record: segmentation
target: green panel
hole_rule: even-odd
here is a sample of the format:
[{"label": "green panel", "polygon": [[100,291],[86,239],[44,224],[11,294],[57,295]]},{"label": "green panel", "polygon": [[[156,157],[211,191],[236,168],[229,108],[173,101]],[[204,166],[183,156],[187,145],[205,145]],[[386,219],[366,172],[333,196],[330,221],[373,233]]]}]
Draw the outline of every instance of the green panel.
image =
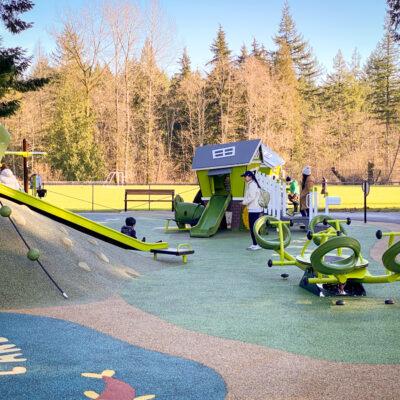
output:
[{"label": "green panel", "polygon": [[203,197],[211,197],[212,195],[212,189],[210,183],[210,179],[208,175],[208,170],[200,170],[202,171],[197,171],[197,175],[199,184],[202,194]]},{"label": "green panel", "polygon": [[220,195],[213,195],[209,201],[206,208],[203,213],[197,225],[191,229],[190,234],[193,237],[209,237],[214,235],[218,230],[226,210],[230,203],[231,199],[230,195],[226,196]]},{"label": "green panel", "polygon": [[248,165],[247,168],[249,170],[257,170],[259,169],[261,164],[259,163],[252,163]]},{"label": "green panel", "polygon": [[218,175],[210,177],[210,181],[212,179],[214,191],[213,189],[213,195],[221,195],[226,196],[230,193],[229,189],[230,183],[230,179],[228,174],[224,174],[226,175]]},{"label": "green panel", "polygon": [[153,249],[163,249],[168,248],[168,243],[164,242],[157,243],[143,242],[126,235],[115,230],[78,215],[55,206],[40,199],[34,197],[26,193],[12,189],[4,185],[0,184],[0,196],[25,205],[44,214],[48,217],[54,219],[75,229],[83,231],[88,234],[116,245],[120,247],[144,251],[149,251]]},{"label": "green panel", "polygon": [[230,176],[231,182],[231,189],[232,197],[243,197],[244,195],[245,182],[243,177],[240,176],[247,170],[247,166],[238,166],[240,167],[235,167],[233,168]]},{"label": "green panel", "polygon": [[272,175],[272,169],[268,167],[264,166],[262,166],[262,168],[261,166],[259,170],[260,172],[261,173],[262,173],[266,175]]},{"label": "green panel", "polygon": [[10,141],[10,135],[7,130],[3,125],[0,125],[0,160],[3,158],[6,150]]},{"label": "green panel", "polygon": [[202,204],[198,204],[183,202],[177,202],[175,205],[175,221],[181,224],[187,224],[194,225],[200,218],[205,208]]},{"label": "green panel", "polygon": [[270,168],[266,166],[261,166],[259,170],[260,170],[260,172],[266,175],[273,175],[280,176],[281,170],[281,166],[276,167],[274,168]]}]

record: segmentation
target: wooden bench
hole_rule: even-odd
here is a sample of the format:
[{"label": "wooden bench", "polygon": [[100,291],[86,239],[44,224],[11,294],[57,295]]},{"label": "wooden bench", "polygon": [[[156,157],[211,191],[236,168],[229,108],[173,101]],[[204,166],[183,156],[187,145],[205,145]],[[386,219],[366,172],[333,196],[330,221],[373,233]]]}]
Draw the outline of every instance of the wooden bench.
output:
[{"label": "wooden bench", "polygon": [[[171,203],[171,210],[174,211],[174,204],[175,190],[167,189],[125,189],[125,213],[127,210],[127,202],[148,202],[150,211],[150,202],[166,202]],[[133,199],[127,199],[131,195],[147,195],[149,198]],[[154,195],[159,196],[163,196],[165,197],[160,199],[153,199],[150,197]],[[164,198],[167,197],[169,199]]]},{"label": "wooden bench", "polygon": [[157,261],[157,255],[160,254],[179,256],[182,256],[183,263],[186,264],[188,255],[193,254],[194,254],[194,251],[190,245],[191,244],[181,244],[176,248],[158,249],[154,249],[150,250],[153,255],[155,261],[156,259]]}]

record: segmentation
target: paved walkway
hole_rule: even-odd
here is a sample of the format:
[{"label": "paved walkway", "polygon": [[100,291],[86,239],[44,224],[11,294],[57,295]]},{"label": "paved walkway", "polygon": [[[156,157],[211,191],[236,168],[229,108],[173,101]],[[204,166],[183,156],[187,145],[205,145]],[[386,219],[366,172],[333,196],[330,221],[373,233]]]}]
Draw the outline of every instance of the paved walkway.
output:
[{"label": "paved walkway", "polygon": [[[400,212],[383,212],[369,211],[367,214],[367,222],[379,222],[392,223],[396,223],[400,224]],[[344,218],[349,217],[357,221],[364,221],[364,212],[334,212],[330,215],[340,218]]]}]

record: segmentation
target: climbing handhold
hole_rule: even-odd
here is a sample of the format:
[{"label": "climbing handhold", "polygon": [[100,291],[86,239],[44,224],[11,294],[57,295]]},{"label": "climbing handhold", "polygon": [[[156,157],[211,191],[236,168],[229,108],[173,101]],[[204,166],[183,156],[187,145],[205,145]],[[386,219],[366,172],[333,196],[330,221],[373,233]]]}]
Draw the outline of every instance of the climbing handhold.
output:
[{"label": "climbing handhold", "polygon": [[71,239],[67,237],[63,237],[62,240],[63,245],[67,248],[69,248],[69,249],[73,247],[73,243]]},{"label": "climbing handhold", "polygon": [[101,252],[97,252],[96,254],[98,258],[106,263],[109,263],[110,262],[108,257],[103,253]]},{"label": "climbing handhold", "polygon": [[82,261],[78,263],[78,266],[82,269],[88,272],[92,271],[91,270],[91,269],[86,262]]},{"label": "climbing handhold", "polygon": [[6,206],[2,206],[0,209],[0,215],[3,217],[9,217],[11,215],[12,211],[10,207]]},{"label": "climbing handhold", "polygon": [[32,261],[36,261],[38,260],[40,256],[40,252],[39,250],[35,248],[31,248],[28,252],[27,255],[28,259]]}]

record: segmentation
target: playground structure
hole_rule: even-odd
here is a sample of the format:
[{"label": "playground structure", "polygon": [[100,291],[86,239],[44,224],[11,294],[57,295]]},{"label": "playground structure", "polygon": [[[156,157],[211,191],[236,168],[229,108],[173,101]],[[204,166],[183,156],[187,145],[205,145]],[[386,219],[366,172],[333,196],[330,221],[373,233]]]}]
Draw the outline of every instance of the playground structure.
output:
[{"label": "playground structure", "polygon": [[[81,232],[124,249],[144,251],[153,253],[155,260],[158,254],[162,254],[178,256],[182,257],[184,263],[186,263],[188,255],[194,253],[190,245],[181,245],[176,248],[169,248],[168,242],[161,242],[153,243],[141,241],[81,216],[46,202],[39,198],[19,190],[15,190],[0,183],[0,197],[15,203],[25,205],[36,212]],[[21,233],[16,226],[12,218],[12,210],[9,206],[4,206],[0,200],[0,215],[9,219],[17,231],[20,237],[28,249],[27,255],[30,260],[37,261],[43,270],[66,299],[68,297],[48,273],[39,260],[40,252],[36,249],[31,249]],[[0,160],[2,159],[10,142],[10,135],[4,126],[0,125]],[[20,155],[25,158],[34,154],[27,152],[8,152],[8,154]]]},{"label": "playground structure", "polygon": [[[363,284],[384,283],[390,283],[400,280],[400,263],[395,259],[400,253],[400,242],[394,243],[396,237],[400,236],[400,232],[385,232],[377,231],[376,236],[379,240],[385,236],[389,237],[388,248],[382,256],[382,261],[387,273],[383,275],[371,275],[368,269],[368,261],[362,256],[360,243],[355,239],[348,236],[343,224],[351,224],[351,219],[336,220],[326,216],[316,216],[310,223],[310,229],[307,233],[307,240],[298,256],[294,256],[288,253],[286,249],[291,243],[291,234],[289,226],[293,225],[291,221],[282,221],[273,217],[263,216],[255,222],[254,231],[257,242],[262,248],[275,251],[279,256],[279,260],[275,261],[271,259],[267,262],[269,267],[278,266],[295,266],[303,270],[304,274],[300,282],[300,286],[317,295],[324,296],[337,295],[340,287],[344,290],[345,294],[352,296],[365,296],[366,294]],[[310,254],[306,253],[312,242],[317,246]],[[270,239],[269,234],[270,229],[276,230],[277,236]],[[325,230],[316,232],[317,225],[323,223]]]},{"label": "playground structure", "polygon": [[[190,231],[190,235],[194,237],[209,237],[214,235],[218,230],[225,215],[229,212],[231,229],[236,230],[240,228],[243,216],[242,203],[245,187],[245,183],[241,176],[245,171],[250,170],[254,172],[261,188],[270,194],[270,203],[264,210],[264,214],[282,220],[292,220],[307,226],[312,219],[319,214],[318,207],[318,192],[316,188],[308,195],[306,200],[310,210],[309,217],[290,216],[288,212],[286,183],[282,178],[283,173],[282,168],[285,163],[283,159],[259,140],[244,141],[214,145],[201,146],[196,149],[192,167],[197,175],[203,202],[206,206],[203,210],[197,204],[183,203],[179,197],[175,203],[175,217],[167,221],[165,230],[169,232],[174,231]],[[329,213],[329,205],[340,205],[340,197],[325,197],[325,213]],[[171,221],[176,222],[177,228],[170,228]]]},{"label": "playground structure", "polygon": [[[279,176],[284,162],[282,158],[265,145],[259,139],[231,143],[201,146],[197,148],[194,157],[192,167],[196,172],[201,192],[201,199],[206,206],[203,210],[196,204],[184,203],[178,200],[175,206],[175,221],[179,230],[190,230],[191,237],[209,237],[214,235],[218,230],[227,210],[231,215],[231,227],[234,231],[240,228],[242,217],[242,203],[245,187],[245,183],[241,175],[247,170],[260,171],[266,176]],[[171,230],[168,223],[167,228]]]}]

